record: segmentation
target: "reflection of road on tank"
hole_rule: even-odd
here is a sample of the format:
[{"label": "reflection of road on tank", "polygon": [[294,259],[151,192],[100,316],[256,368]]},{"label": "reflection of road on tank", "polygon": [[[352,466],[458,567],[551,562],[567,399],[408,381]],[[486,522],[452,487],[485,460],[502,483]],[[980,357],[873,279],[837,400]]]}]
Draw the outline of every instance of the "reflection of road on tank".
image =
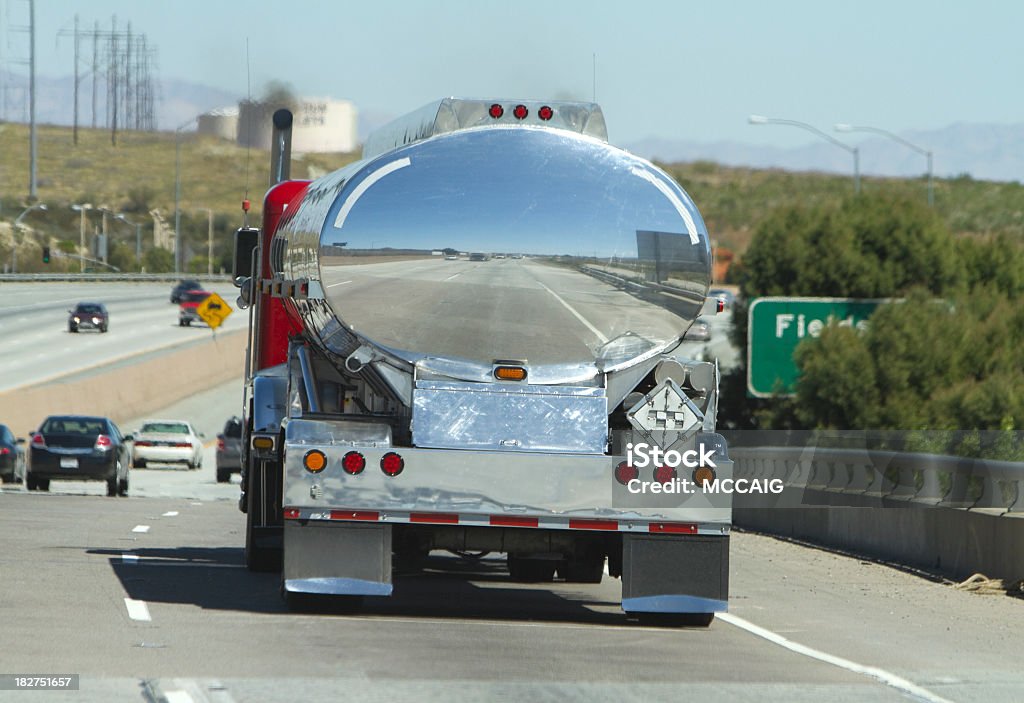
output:
[{"label": "reflection of road on tank", "polygon": [[665,308],[654,305],[580,272],[533,259],[461,262],[456,270],[445,260],[416,259],[385,263],[333,267],[324,274],[329,294],[337,284],[336,312],[359,332],[389,347],[426,350],[435,355],[447,355],[484,360],[512,356],[537,364],[594,360],[596,350],[609,341],[630,332],[660,345],[680,334],[686,323]]}]

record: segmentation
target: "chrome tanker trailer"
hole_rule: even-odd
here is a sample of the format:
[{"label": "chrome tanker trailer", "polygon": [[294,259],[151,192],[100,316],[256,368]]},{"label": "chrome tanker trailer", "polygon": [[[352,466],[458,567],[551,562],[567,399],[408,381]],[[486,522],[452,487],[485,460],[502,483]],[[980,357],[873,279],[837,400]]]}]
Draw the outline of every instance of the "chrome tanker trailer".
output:
[{"label": "chrome tanker trailer", "polygon": [[361,160],[313,182],[288,179],[290,113],[275,114],[274,184],[265,198],[262,229],[240,229],[236,239],[236,277],[251,319],[245,407],[245,445],[241,508],[247,514],[246,551],[250,569],[282,569],[282,592],[290,604],[328,595],[347,601],[392,594],[392,563],[413,564],[432,550],[506,554],[510,578],[529,581],[599,582],[605,576],[622,578],[622,609],[646,618],[705,624],[726,607],[731,496],[714,489],[733,472],[724,441],[715,431],[719,371],[713,362],[689,359],[679,350],[685,332],[699,315],[714,313],[721,303],[707,299],[712,263],[708,235],[699,211],[681,187],[655,165],[608,144],[602,112],[596,104],[448,99],[435,102],[379,130],[367,140]]}]

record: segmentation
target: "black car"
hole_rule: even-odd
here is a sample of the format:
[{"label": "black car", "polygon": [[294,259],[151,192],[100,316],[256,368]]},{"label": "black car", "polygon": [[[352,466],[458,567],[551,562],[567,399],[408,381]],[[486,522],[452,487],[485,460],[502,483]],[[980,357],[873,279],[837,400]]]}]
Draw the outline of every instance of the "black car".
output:
[{"label": "black car", "polygon": [[170,302],[174,304],[179,304],[182,300],[182,295],[188,291],[201,289],[202,287],[198,280],[187,279],[185,280],[181,280],[172,290],[170,296]]},{"label": "black car", "polygon": [[0,424],[0,479],[4,483],[20,483],[24,480],[26,471],[26,463],[24,451],[22,446],[25,442],[25,438],[17,438],[6,425]]},{"label": "black car", "polygon": [[709,323],[703,320],[698,319],[685,331],[684,340],[703,341],[710,341],[712,334],[711,327]]},{"label": "black car", "polygon": [[109,314],[105,306],[101,303],[79,302],[75,308],[69,311],[68,328],[70,333],[76,333],[83,329],[95,329],[102,333],[108,332],[109,323]]},{"label": "black car", "polygon": [[241,450],[242,424],[240,419],[236,416],[229,419],[224,426],[223,432],[217,435],[216,466],[216,477],[218,482],[224,483],[230,481],[231,473],[241,473]]},{"label": "black car", "polygon": [[48,417],[31,439],[28,470],[26,481],[27,489],[48,491],[51,480],[97,480],[107,482],[107,496],[126,495],[129,487],[129,468],[130,462],[127,443],[132,437],[123,435],[113,421],[104,417],[64,415]]}]

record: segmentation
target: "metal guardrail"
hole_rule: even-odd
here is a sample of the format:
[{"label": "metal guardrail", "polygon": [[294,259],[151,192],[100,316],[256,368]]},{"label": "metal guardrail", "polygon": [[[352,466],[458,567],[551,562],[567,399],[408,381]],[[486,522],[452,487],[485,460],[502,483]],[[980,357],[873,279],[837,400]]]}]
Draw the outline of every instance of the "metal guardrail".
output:
[{"label": "metal guardrail", "polygon": [[988,460],[930,454],[867,450],[818,448],[811,447],[735,447],[730,450],[736,476],[751,479],[781,479],[786,488],[811,490],[834,495],[919,503],[940,507],[967,509],[984,509],[1003,513],[1024,514],[1024,463]]},{"label": "metal guardrail", "polygon": [[213,275],[184,273],[174,274],[112,273],[35,273],[13,274],[0,274],[0,282],[169,282],[174,283],[184,279],[215,282],[231,282],[231,276],[226,274],[222,275],[217,274]]}]

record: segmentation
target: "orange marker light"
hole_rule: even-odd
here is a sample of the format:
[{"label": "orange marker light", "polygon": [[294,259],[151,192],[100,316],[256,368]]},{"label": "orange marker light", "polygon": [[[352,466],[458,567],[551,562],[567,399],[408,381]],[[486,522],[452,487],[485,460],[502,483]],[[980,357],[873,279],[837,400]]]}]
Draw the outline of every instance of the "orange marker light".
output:
[{"label": "orange marker light", "polygon": [[526,369],[521,367],[499,366],[494,369],[494,377],[500,380],[509,380],[520,381],[525,380],[527,374]]},{"label": "orange marker light", "polygon": [[327,462],[325,454],[318,450],[310,450],[303,456],[303,465],[310,473],[319,473],[325,469]]}]

